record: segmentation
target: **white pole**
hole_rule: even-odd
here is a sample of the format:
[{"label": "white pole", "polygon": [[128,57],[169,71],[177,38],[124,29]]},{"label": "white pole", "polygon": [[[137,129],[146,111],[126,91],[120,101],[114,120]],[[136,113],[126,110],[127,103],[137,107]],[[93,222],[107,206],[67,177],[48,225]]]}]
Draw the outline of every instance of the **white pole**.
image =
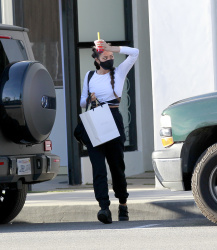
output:
[{"label": "white pole", "polygon": [[13,25],[13,7],[12,0],[1,0],[2,17],[2,24],[6,24]]},{"label": "white pole", "polygon": [[[64,98],[64,102],[65,112],[66,110],[66,103],[65,86],[65,79],[64,62],[64,56],[63,39],[63,29],[62,24],[63,26],[62,21],[62,7],[61,0],[59,0],[59,18],[60,28],[60,32],[61,48],[61,53],[62,63],[62,67],[63,83],[63,90]],[[66,128],[66,135],[65,135],[67,139],[67,126]],[[67,124],[66,118],[66,114],[65,117],[65,124]],[[68,158],[68,150],[67,151],[67,160]],[[67,145],[65,146],[68,148]]]}]

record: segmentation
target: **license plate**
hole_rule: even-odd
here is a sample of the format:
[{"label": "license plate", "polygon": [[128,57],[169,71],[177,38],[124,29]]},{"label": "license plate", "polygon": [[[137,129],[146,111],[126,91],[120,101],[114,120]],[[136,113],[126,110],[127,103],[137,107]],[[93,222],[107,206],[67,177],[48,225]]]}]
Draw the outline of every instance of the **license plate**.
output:
[{"label": "license plate", "polygon": [[18,171],[18,175],[27,175],[31,174],[31,163],[30,158],[24,158],[22,159],[17,159],[17,165]]}]

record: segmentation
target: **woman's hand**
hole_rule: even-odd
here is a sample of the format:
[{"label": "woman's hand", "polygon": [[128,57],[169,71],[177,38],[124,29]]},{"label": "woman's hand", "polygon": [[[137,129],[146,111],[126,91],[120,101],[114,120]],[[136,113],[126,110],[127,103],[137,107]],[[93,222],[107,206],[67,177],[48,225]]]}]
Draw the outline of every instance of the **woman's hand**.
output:
[{"label": "woman's hand", "polygon": [[96,97],[94,92],[92,93],[91,94],[91,102],[96,101]]},{"label": "woman's hand", "polygon": [[100,40],[95,40],[94,42],[96,47],[101,46],[102,47],[104,51],[111,51],[111,46],[103,40],[102,39]]},{"label": "woman's hand", "polygon": [[111,46],[103,40],[100,41],[102,41],[101,44],[102,48],[103,46],[104,51],[111,51]]},{"label": "woman's hand", "polygon": [[[91,100],[89,100],[89,104],[90,103],[94,101],[96,101],[96,97],[94,92],[92,93],[90,93]],[[87,103],[89,97],[89,95],[86,100]]]},{"label": "woman's hand", "polygon": [[102,46],[104,51],[114,52],[119,53],[120,51],[120,47],[118,46],[112,46],[107,43],[103,40],[101,39],[102,40],[98,40],[94,41],[96,47],[98,46]]}]

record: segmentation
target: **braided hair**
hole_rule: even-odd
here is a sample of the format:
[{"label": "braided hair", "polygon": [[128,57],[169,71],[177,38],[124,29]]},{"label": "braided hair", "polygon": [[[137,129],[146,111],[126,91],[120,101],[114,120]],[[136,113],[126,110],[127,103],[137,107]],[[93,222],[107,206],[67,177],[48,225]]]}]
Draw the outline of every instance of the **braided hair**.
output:
[{"label": "braided hair", "polygon": [[[110,71],[111,84],[113,91],[114,94],[118,101],[120,102],[120,98],[118,96],[115,92],[114,90],[115,78],[115,67],[112,67],[112,69]],[[92,49],[93,54],[92,52],[92,57],[95,59],[95,58],[99,59],[100,53],[99,54],[94,46]],[[97,70],[101,69],[100,68],[100,67],[99,63],[96,62],[98,61],[94,60],[94,64]]]},{"label": "braided hair", "polygon": [[[95,47],[93,47],[92,50],[93,54],[92,52],[92,57],[95,59],[95,58],[99,59],[99,55],[100,55],[97,51]],[[100,66],[96,61],[96,60],[94,60],[94,64],[97,70],[101,69],[100,68]]]}]

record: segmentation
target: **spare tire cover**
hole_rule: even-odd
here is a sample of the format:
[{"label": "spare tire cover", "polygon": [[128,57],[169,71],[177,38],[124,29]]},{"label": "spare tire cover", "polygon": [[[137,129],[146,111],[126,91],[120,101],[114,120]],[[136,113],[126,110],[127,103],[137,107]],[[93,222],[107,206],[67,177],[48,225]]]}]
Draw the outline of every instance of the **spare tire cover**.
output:
[{"label": "spare tire cover", "polygon": [[46,69],[41,63],[34,61],[24,61],[13,63],[7,66],[4,71],[1,78],[0,95],[0,124],[4,135],[8,138],[16,143],[27,144],[31,144],[40,143],[48,137],[54,124],[56,113],[56,99],[55,90],[52,78]]}]

